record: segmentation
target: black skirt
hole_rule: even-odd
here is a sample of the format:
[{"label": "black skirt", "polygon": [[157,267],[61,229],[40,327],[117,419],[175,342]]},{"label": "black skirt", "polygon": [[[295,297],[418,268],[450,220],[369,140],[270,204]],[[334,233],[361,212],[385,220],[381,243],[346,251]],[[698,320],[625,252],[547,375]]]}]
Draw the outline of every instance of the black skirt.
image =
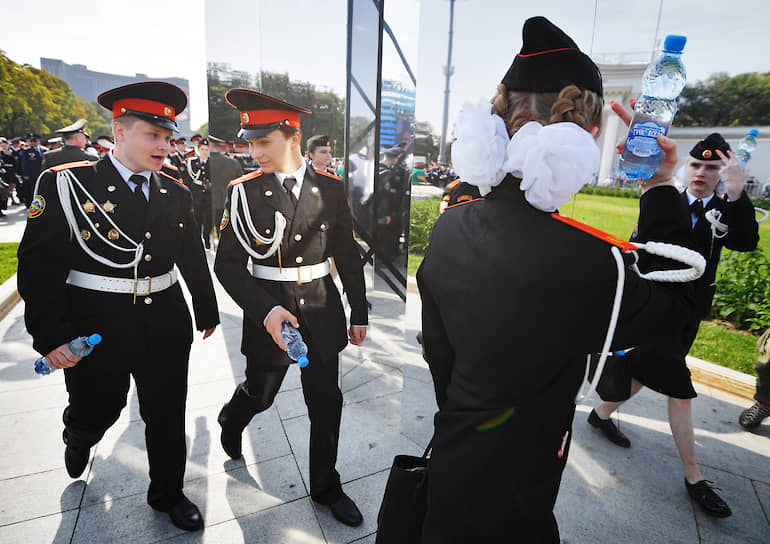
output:
[{"label": "black skirt", "polygon": [[697,334],[700,321],[692,321],[681,336],[663,337],[648,345],[642,346],[627,355],[631,360],[631,376],[650,389],[670,397],[681,399],[691,399],[697,396],[692,384],[690,372],[685,362],[685,358],[691,347]]}]

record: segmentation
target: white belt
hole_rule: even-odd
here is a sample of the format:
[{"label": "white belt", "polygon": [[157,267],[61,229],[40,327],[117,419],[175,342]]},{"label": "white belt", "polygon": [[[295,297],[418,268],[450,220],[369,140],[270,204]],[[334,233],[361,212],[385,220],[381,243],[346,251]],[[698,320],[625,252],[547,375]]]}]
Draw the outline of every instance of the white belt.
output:
[{"label": "white belt", "polygon": [[252,275],[257,278],[275,281],[293,281],[302,284],[327,276],[331,270],[331,262],[328,258],[327,260],[319,264],[296,267],[285,267],[281,268],[256,264],[252,264]]},{"label": "white belt", "polygon": [[138,278],[135,280],[131,278],[119,278],[96,275],[75,270],[70,270],[65,283],[87,289],[111,293],[133,294],[135,296],[144,296],[167,289],[177,282],[177,275],[176,270],[172,270],[168,273],[153,277]]},{"label": "white belt", "polygon": [[205,184],[201,181],[197,180],[193,180],[193,183],[200,186],[202,186]]}]

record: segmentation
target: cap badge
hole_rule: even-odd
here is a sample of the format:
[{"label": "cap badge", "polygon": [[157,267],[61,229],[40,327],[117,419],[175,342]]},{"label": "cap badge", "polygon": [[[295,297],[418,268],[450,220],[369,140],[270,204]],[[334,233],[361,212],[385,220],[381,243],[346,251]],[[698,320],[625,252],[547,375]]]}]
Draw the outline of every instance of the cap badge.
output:
[{"label": "cap badge", "polygon": [[116,240],[119,238],[119,234],[117,230],[113,228],[114,229],[109,230],[108,234],[108,238],[111,240]]},{"label": "cap badge", "polygon": [[702,152],[702,157],[706,159],[709,159],[712,155],[712,151],[707,149]]},{"label": "cap badge", "polygon": [[89,200],[87,200],[82,206],[85,212],[90,213],[94,212],[95,210],[95,205]]},{"label": "cap badge", "polygon": [[172,110],[170,107],[166,106],[165,106],[163,111],[165,116],[167,117],[171,117],[172,115]]},{"label": "cap badge", "polygon": [[103,205],[102,203],[102,208],[105,212],[110,213],[114,213],[116,206],[115,204],[111,203],[111,201],[107,200]]},{"label": "cap badge", "polygon": [[243,122],[247,124],[249,121],[250,120],[249,116],[247,112],[243,112],[242,114],[242,118]]}]

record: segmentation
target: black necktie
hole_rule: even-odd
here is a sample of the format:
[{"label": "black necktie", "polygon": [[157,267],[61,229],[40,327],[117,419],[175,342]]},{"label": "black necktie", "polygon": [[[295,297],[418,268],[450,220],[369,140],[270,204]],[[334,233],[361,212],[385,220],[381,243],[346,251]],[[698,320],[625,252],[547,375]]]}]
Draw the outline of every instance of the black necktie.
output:
[{"label": "black necktie", "polygon": [[143,187],[147,180],[144,176],[136,174],[130,176],[129,180],[135,183],[135,187],[133,192],[137,207],[140,211],[141,215],[139,218],[142,225],[144,224],[146,216],[146,211],[148,203],[143,191]]},{"label": "black necktie", "polygon": [[283,182],[283,186],[286,190],[291,201],[292,205],[296,206],[297,202],[297,198],[292,191],[293,188],[296,184],[296,179],[293,177],[286,177]]},{"label": "black necktie", "polygon": [[697,199],[690,204],[690,213],[695,216],[696,220],[695,225],[703,217],[704,213],[703,203],[701,199]]}]

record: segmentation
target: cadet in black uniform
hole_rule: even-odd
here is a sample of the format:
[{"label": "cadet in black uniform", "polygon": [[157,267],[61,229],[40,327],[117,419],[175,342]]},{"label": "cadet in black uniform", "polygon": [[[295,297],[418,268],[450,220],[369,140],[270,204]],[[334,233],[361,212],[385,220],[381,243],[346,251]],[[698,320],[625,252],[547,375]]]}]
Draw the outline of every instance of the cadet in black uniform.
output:
[{"label": "cadet in black uniform", "polygon": [[[715,277],[723,246],[738,251],[751,251],[755,249],[759,239],[754,207],[744,190],[746,176],[726,141],[716,132],[692,147],[685,168],[687,188],[680,196],[681,205],[678,213],[691,224],[695,249],[706,259],[707,265],[704,275],[696,282],[696,312],[683,334],[662,336],[655,344],[643,347],[631,355],[632,375],[631,396],[645,386],[668,396],[669,424],[681,458],[688,492],[708,514],[718,517],[731,516],[731,510],[702,477],[696,461],[691,401],[696,395],[685,359],[697,335],[700,320],[708,318],[716,286]],[[608,418],[623,402],[603,402],[589,415],[589,423],[600,429],[609,440],[623,447],[630,447],[630,441]],[[727,192],[725,199],[717,197],[714,191],[721,178]],[[718,221],[724,228],[712,223],[709,217],[718,212]],[[635,233],[630,241],[647,241],[640,233]]]},{"label": "cadet in black uniform", "polygon": [[[99,95],[99,103],[113,113],[113,129],[116,139],[114,151],[94,164],[86,161],[57,166],[42,175],[19,250],[18,287],[25,304],[25,320],[36,350],[45,356],[52,368],[64,368],[69,403],[64,412],[65,465],[71,477],[77,478],[87,466],[90,449],[118,418],[125,403],[132,375],[136,384],[141,415],[144,422],[151,483],[146,498],[152,508],[169,513],[173,524],[185,530],[201,530],[204,521],[197,508],[182,492],[186,458],[185,423],[188,360],[192,337],[192,322],[174,267],[181,272],[192,296],[197,329],[209,337],[220,322],[213,287],[193,213],[190,192],[178,182],[159,173],[175,123],[174,116],[184,110],[188,99],[182,90],[168,83],[146,82],[117,88]],[[90,355],[81,361],[71,353],[67,343],[76,337],[99,332],[104,339]],[[57,186],[73,187],[65,203],[60,201]]]},{"label": "cadet in black uniform", "polygon": [[40,145],[40,136],[31,132],[28,136],[28,147],[20,152],[20,160],[22,177],[20,191],[20,198],[29,209],[31,203],[35,184],[42,170],[43,155],[47,150]]},{"label": "cadet in black uniform", "polygon": [[[576,395],[585,372],[586,354],[601,350],[607,334],[619,270],[610,248],[629,244],[608,236],[598,237],[572,227],[571,221],[553,212],[587,181],[599,165],[599,152],[593,139],[601,123],[602,83],[598,68],[568,36],[546,19],[538,16],[524,23],[522,49],[503,79],[490,114],[488,104],[476,110],[480,120],[461,129],[463,114],[458,118],[458,134],[465,134],[452,145],[458,157],[462,145],[487,147],[488,134],[470,135],[474,126],[488,126],[498,114],[512,137],[509,172],[501,171],[504,157],[491,157],[489,164],[455,165],[462,179],[469,181],[477,171],[485,175],[473,180],[485,198],[452,207],[439,217],[417,277],[422,303],[424,346],[438,401],[432,452],[428,467],[428,500],[422,543],[517,542],[559,544],[559,531],[552,511],[569,450]],[[689,284],[665,285],[643,280],[630,269],[632,259],[625,257],[626,273],[613,349],[636,345],[690,317],[692,309]],[[682,204],[670,178],[677,159],[674,142],[662,137],[658,140],[668,153],[640,202],[640,230],[656,240],[682,244],[690,238],[685,218],[666,216]],[[571,143],[543,151],[541,132],[558,132]],[[553,173],[551,177],[540,176],[541,168],[530,169],[533,160]],[[555,332],[553,322],[570,323]],[[505,145],[508,135],[496,136]]]},{"label": "cadet in black uniform", "polygon": [[[271,406],[290,363],[279,331],[284,320],[297,326],[308,346],[310,364],[301,370],[303,392],[310,421],[310,495],[316,502],[330,506],[335,518],[351,527],[362,523],[362,515],[352,500],[343,493],[336,465],[342,397],[338,384],[338,353],[350,342],[357,345],[364,341],[368,321],[362,263],[352,234],[352,221],[341,179],[308,167],[300,152],[300,114],[311,112],[255,92],[237,89],[227,92],[226,100],[240,111],[241,129],[238,136],[249,141],[250,152],[263,168],[232,181],[221,224],[215,271],[221,283],[244,312],[242,350],[247,359],[245,379],[219,413],[222,446],[231,458],[241,457],[241,434],[253,416]],[[338,291],[329,273],[333,256],[351,308],[349,330]]]},{"label": "cadet in black uniform", "polygon": [[201,139],[197,146],[198,155],[187,160],[187,172],[190,182],[189,187],[191,191],[196,219],[202,228],[202,238],[206,249],[210,249],[210,238],[212,227],[212,213],[211,192],[212,186],[210,173],[209,156],[210,151],[208,139]]},{"label": "cadet in black uniform", "polygon": [[332,158],[332,152],[330,144],[329,137],[324,135],[315,135],[308,139],[306,143],[306,147],[310,166],[317,170],[322,170],[335,176],[337,175],[335,170],[330,166]]},{"label": "cadet in black uniform", "polygon": [[87,153],[83,150],[88,143],[88,138],[84,132],[84,128],[86,124],[86,119],[80,119],[74,123],[55,132],[62,135],[64,145],[60,148],[56,150],[46,152],[43,157],[42,171],[61,164],[86,160],[94,162],[98,160],[97,156]]}]

